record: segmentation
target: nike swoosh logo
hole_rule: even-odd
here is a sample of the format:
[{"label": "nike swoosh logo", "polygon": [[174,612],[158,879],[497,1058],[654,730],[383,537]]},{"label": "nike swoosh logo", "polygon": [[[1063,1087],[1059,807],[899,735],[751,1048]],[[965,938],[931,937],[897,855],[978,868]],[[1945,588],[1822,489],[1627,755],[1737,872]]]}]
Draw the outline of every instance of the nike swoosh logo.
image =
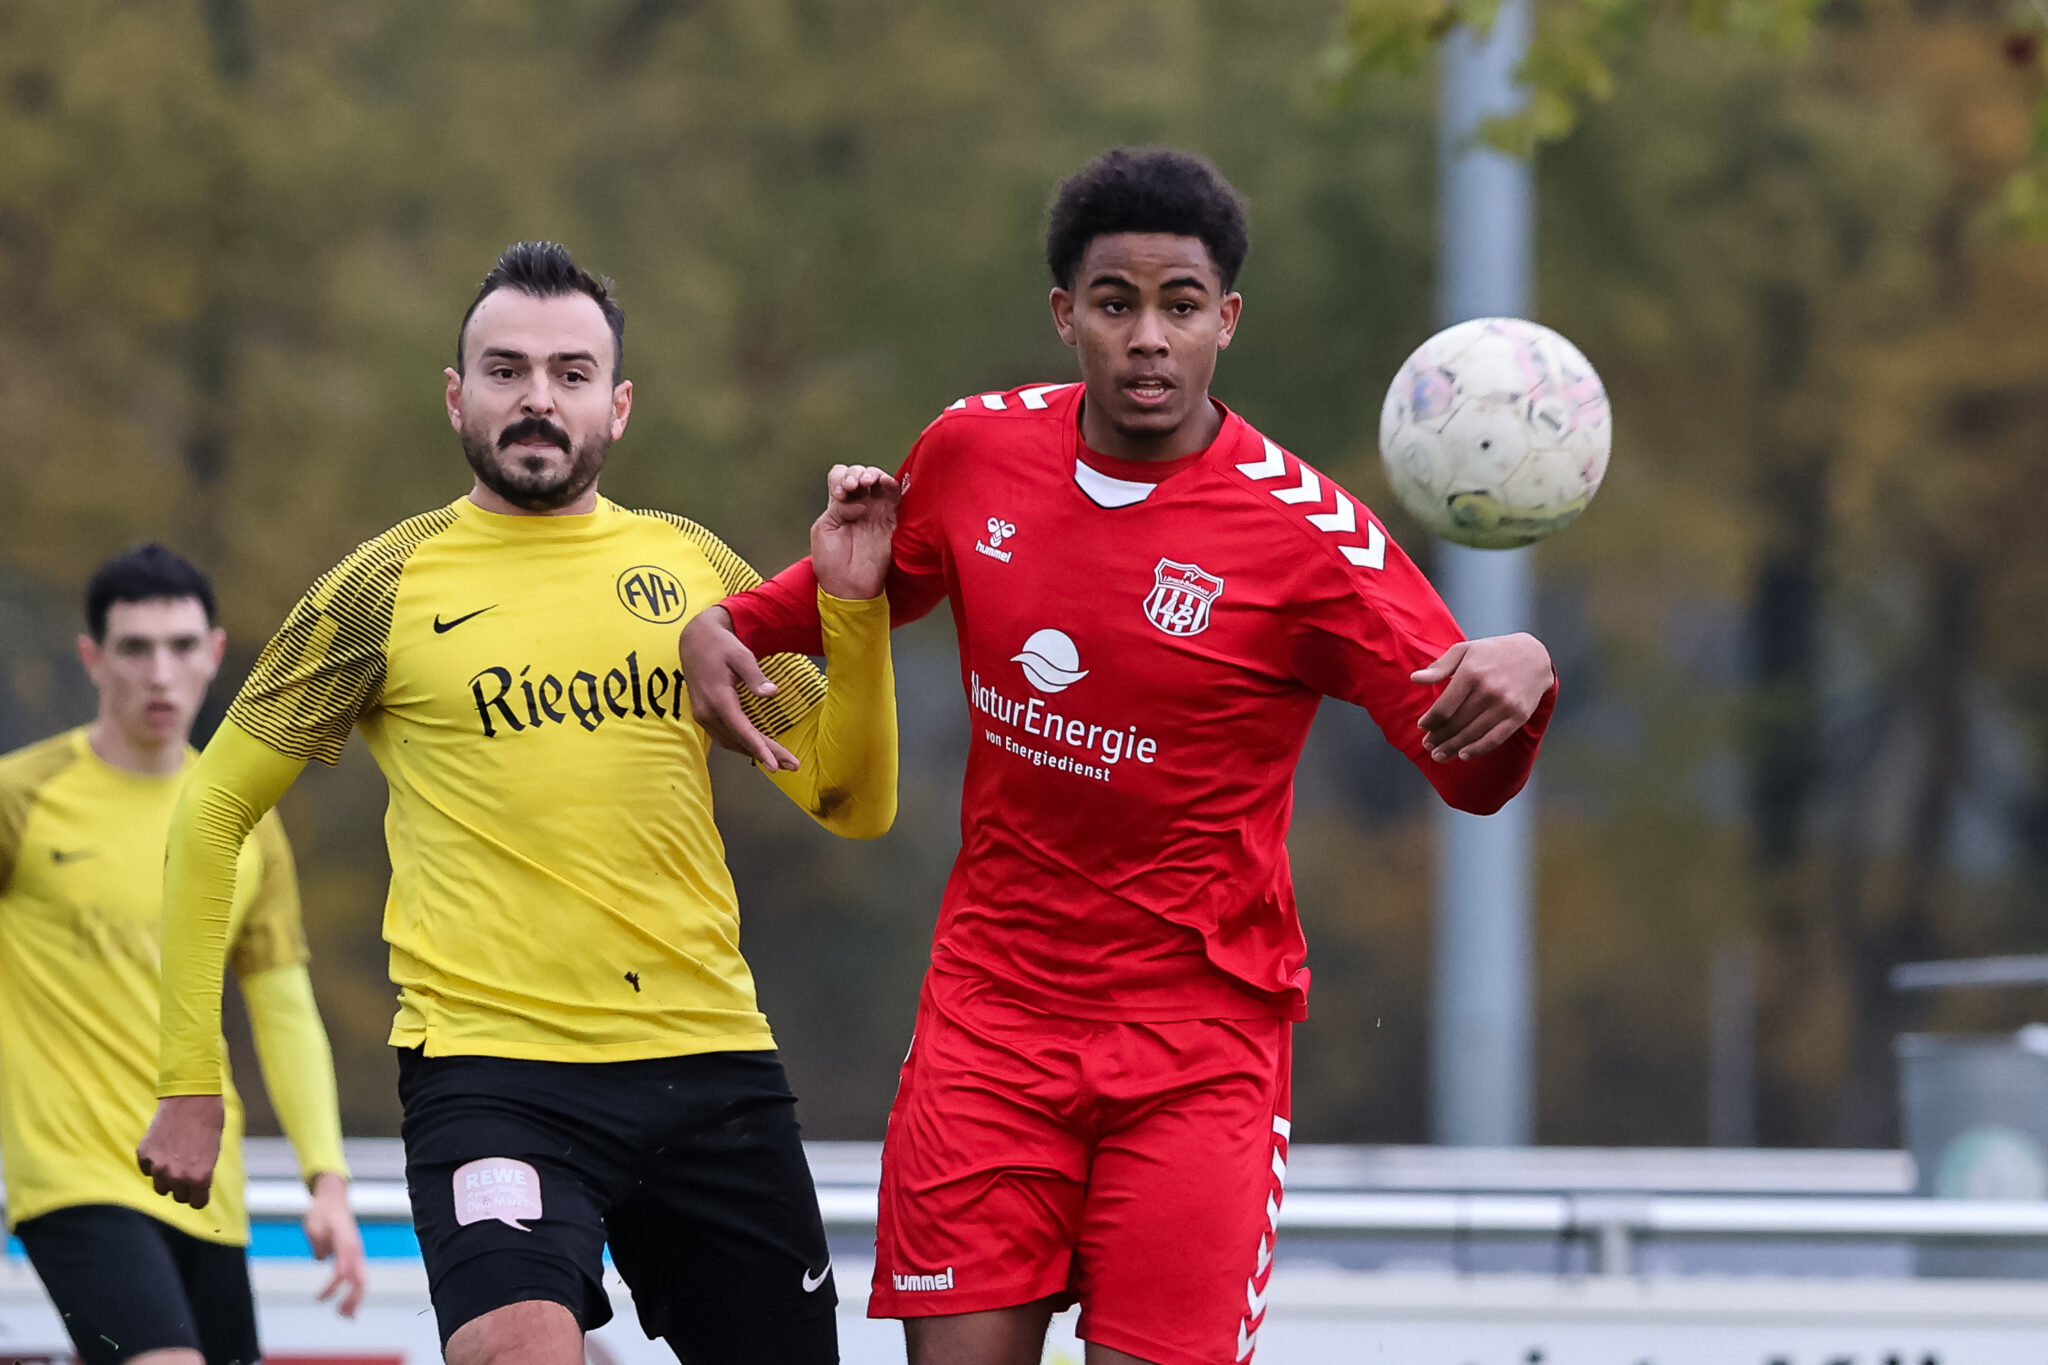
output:
[{"label": "nike swoosh logo", "polygon": [[433,623],[435,633],[442,634],[494,608],[496,604],[485,607],[448,621],[442,621],[437,613]]},{"label": "nike swoosh logo", "polygon": [[803,1290],[807,1293],[815,1292],[823,1283],[831,1271],[831,1262],[829,1258],[826,1264],[814,1277],[807,1269],[803,1276]]},{"label": "nike swoosh logo", "polygon": [[56,849],[51,849],[52,862],[63,864],[74,862],[94,856],[96,850],[89,849],[68,851]]}]

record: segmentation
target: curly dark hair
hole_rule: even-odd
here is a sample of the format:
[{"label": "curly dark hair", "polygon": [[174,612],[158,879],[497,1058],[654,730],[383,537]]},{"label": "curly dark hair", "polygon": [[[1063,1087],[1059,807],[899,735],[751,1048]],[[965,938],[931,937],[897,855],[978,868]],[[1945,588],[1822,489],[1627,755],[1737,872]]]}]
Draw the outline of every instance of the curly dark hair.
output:
[{"label": "curly dark hair", "polygon": [[1087,244],[1100,235],[1129,232],[1161,232],[1200,238],[1219,272],[1224,291],[1232,289],[1249,247],[1246,201],[1206,158],[1168,148],[1115,148],[1101,155],[1059,186],[1050,207],[1046,241],[1046,261],[1056,287],[1071,289]]},{"label": "curly dark hair", "polygon": [[458,327],[456,373],[464,374],[463,345],[468,322],[483,300],[498,289],[510,288],[540,299],[582,292],[597,303],[611,331],[616,346],[611,378],[616,385],[623,377],[625,315],[614,296],[615,284],[609,277],[594,276],[575,262],[567,248],[553,241],[522,241],[507,247],[483,282]]}]

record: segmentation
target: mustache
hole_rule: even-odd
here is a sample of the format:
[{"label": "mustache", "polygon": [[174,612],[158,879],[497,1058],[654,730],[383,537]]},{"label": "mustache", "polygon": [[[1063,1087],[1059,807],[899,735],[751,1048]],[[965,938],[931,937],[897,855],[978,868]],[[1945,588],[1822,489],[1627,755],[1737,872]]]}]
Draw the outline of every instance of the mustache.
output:
[{"label": "mustache", "polygon": [[534,437],[540,437],[556,445],[565,452],[572,452],[572,444],[566,432],[546,419],[535,417],[521,420],[507,427],[498,438],[497,449],[502,450],[514,443]]}]

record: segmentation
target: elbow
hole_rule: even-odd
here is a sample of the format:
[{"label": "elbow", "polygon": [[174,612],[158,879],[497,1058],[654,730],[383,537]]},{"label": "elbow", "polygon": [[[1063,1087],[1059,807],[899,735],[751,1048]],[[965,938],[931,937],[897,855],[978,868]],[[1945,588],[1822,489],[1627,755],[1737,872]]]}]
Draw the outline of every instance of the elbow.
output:
[{"label": "elbow", "polygon": [[1443,794],[1446,804],[1460,812],[1477,816],[1489,816],[1495,814],[1507,804],[1518,791],[1519,787],[1514,791],[1503,793],[1494,792],[1474,793],[1450,792]]},{"label": "elbow", "polygon": [[893,787],[883,797],[865,800],[847,789],[835,787],[821,790],[809,811],[815,821],[834,834],[848,839],[871,840],[886,834],[893,825],[897,804]]},{"label": "elbow", "polygon": [[[1447,780],[1436,785],[1439,795],[1448,806],[1460,812],[1477,816],[1490,816],[1500,811],[1526,787],[1529,772],[1524,770],[1507,782],[1498,779],[1460,782]],[[1446,776],[1465,776],[1460,773]]]}]

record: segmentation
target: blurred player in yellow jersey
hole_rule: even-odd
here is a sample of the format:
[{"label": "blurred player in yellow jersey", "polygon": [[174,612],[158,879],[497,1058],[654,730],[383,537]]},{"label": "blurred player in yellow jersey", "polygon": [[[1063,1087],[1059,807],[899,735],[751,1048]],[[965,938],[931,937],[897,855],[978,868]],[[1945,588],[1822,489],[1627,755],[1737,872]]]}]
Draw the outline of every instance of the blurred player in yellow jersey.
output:
[{"label": "blurred player in yellow jersey", "polygon": [[[80,655],[99,693],[92,723],[0,757],[0,1162],[4,1162],[6,1211],[86,1364],[222,1365],[259,1359],[248,1271],[239,1143],[242,1113],[230,1087],[218,1198],[201,1210],[166,1203],[137,1168],[132,1148],[154,1109],[158,1062],[159,922],[166,835],[175,802],[196,760],[187,735],[224,650],[209,583],[191,564],[160,545],[146,545],[102,564],[89,583]],[[230,959],[247,1003],[267,1087],[313,1193],[304,1227],[317,1256],[336,1262],[327,1291],[352,1316],[365,1286],[361,1242],[347,1199],[332,1059],[311,991],[294,868],[282,828],[272,814],[238,846],[239,885],[228,914]]]},{"label": "blurred player in yellow jersey", "polygon": [[[643,1329],[692,1365],[826,1365],[837,1358],[830,1259],[790,1091],[740,947],[739,908],[712,812],[706,733],[694,722],[675,651],[682,622],[760,581],[716,536],[689,519],[620,507],[596,487],[611,444],[626,433],[634,386],[622,376],[624,317],[609,287],[553,243],[519,243],[502,254],[462,320],[444,402],[475,479],[468,493],[364,543],[310,589],[270,643],[209,748],[175,820],[167,859],[161,1106],[139,1153],[162,1190],[188,1202],[206,1200],[220,1118],[217,1017],[227,906],[242,883],[229,851],[313,758],[331,762],[357,729],[390,786],[386,831],[392,873],[385,914],[409,1197],[445,1351],[455,1365],[579,1365],[584,1332],[609,1320],[604,1251],[630,1287]],[[802,656],[769,657],[749,700],[756,726],[783,746],[762,767],[820,825],[850,838],[880,835],[896,813],[896,728],[884,581],[896,483],[880,470],[839,468],[813,540],[829,682]]]}]

